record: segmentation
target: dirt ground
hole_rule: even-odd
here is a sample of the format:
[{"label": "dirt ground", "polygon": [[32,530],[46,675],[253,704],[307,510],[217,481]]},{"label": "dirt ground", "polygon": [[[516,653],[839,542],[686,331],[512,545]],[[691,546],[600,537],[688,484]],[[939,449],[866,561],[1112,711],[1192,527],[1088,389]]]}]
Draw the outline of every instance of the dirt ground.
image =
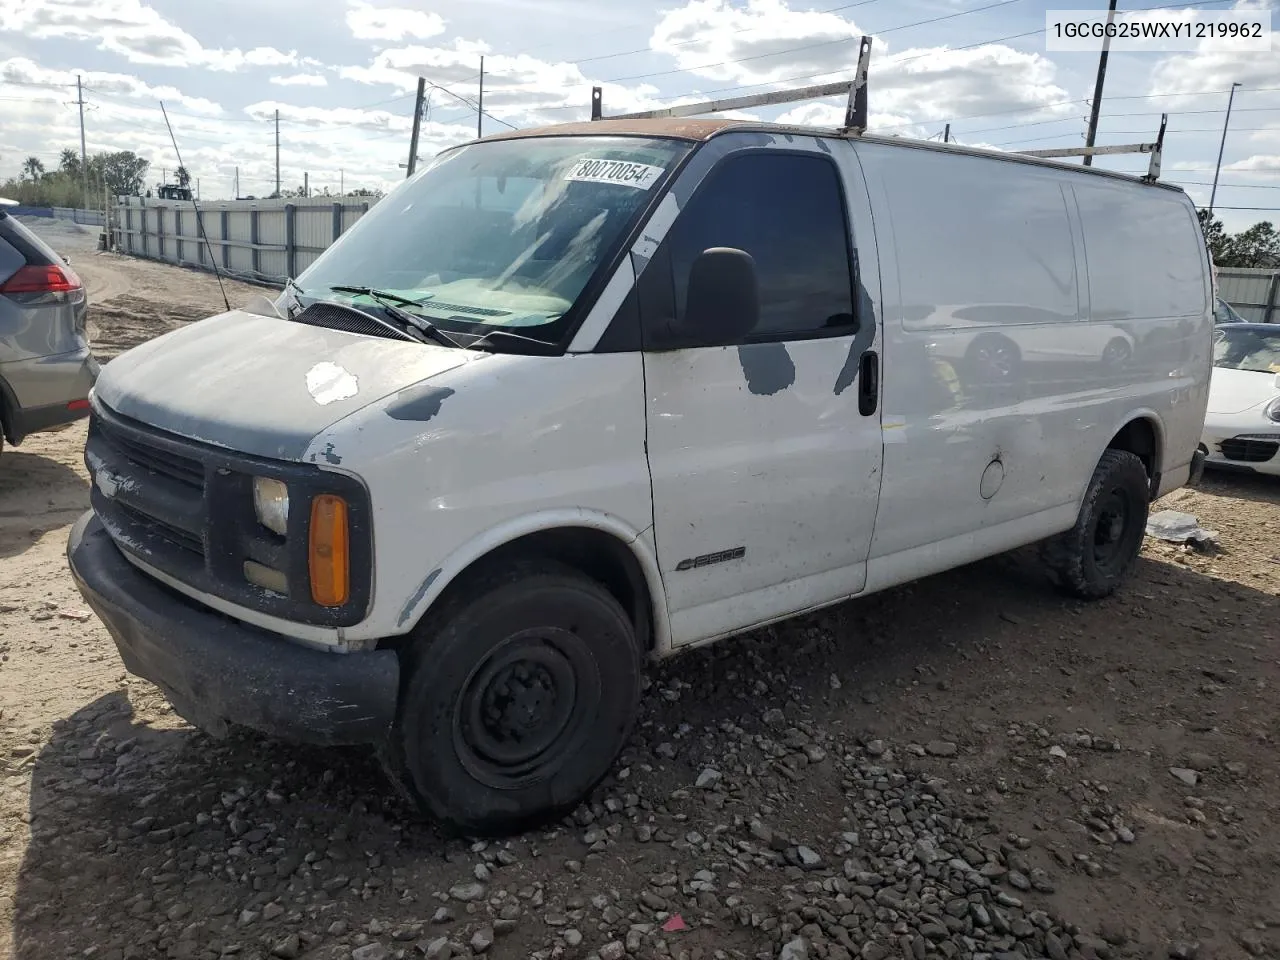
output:
[{"label": "dirt ground", "polygon": [[[811,958],[1189,958],[1280,957],[1280,771],[1273,758],[1280,726],[1280,482],[1218,477],[1167,499],[1220,533],[1221,549],[1206,554],[1148,539],[1136,579],[1118,596],[1095,605],[1067,602],[1051,591],[1030,556],[1004,556],[693,653],[651,671],[640,727],[613,776],[562,826],[500,843],[448,841],[412,818],[362,752],[301,749],[244,734],[214,742],[175,717],[153,686],[125,674],[108,635],[82,604],[64,568],[65,535],[87,500],[82,427],[34,438],[0,457],[0,957],[388,960],[392,958]],[[105,356],[219,307],[212,277],[85,250],[70,255],[91,289],[96,343]],[[257,288],[228,284],[233,304]]]}]

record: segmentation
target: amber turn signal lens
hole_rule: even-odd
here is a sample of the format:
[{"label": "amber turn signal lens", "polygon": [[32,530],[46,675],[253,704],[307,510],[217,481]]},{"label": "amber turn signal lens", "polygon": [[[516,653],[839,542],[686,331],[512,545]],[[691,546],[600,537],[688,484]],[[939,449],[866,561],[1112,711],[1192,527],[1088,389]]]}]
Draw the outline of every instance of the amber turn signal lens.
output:
[{"label": "amber turn signal lens", "polygon": [[340,607],[349,600],[349,540],[347,503],[341,498],[333,495],[320,495],[314,499],[312,504],[309,543],[309,566],[312,596],[316,604],[327,607]]}]

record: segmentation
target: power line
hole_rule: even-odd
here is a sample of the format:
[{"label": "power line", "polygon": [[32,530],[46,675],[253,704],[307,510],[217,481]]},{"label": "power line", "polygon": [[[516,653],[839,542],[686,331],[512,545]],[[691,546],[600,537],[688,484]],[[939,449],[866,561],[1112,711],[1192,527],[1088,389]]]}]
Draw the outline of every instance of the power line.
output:
[{"label": "power line", "polygon": [[[706,42],[702,36],[672,43],[661,51],[657,51],[650,47],[599,55],[568,61],[567,64],[576,66],[586,63],[640,54],[664,52],[669,48],[685,46],[693,43]],[[861,1],[823,10],[807,11],[802,12],[817,14],[827,14],[868,5],[880,0],[859,0]],[[730,36],[767,29],[757,24],[735,30],[723,35]],[[1018,2],[1018,0],[1003,0],[1007,3]],[[846,42],[842,39],[833,42]],[[995,6],[1003,5],[998,2]]]},{"label": "power line", "polygon": [[[603,82],[614,83],[691,72],[736,64],[838,44],[851,43],[860,39],[860,37],[844,37],[799,46],[771,52],[714,63],[610,79]],[[874,32],[872,36],[882,36],[889,33],[952,19],[1020,2],[1022,0],[998,0],[987,5],[897,26]]]}]

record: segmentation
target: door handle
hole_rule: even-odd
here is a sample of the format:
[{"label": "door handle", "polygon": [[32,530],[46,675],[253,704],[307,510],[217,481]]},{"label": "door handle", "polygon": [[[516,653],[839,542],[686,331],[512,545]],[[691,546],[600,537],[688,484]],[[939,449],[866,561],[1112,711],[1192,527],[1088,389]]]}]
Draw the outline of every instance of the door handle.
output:
[{"label": "door handle", "polygon": [[879,378],[879,367],[878,356],[875,351],[869,350],[862,354],[860,362],[858,403],[860,415],[869,416],[875,413],[878,408]]}]

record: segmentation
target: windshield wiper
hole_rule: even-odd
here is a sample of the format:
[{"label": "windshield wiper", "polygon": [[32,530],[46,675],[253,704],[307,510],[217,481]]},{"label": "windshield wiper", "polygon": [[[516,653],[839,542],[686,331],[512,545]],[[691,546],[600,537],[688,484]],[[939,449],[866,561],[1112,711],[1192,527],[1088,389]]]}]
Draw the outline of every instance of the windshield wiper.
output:
[{"label": "windshield wiper", "polygon": [[445,333],[428,320],[405,311],[397,305],[418,306],[420,301],[404,297],[389,291],[384,291],[367,286],[347,285],[333,285],[328,288],[334,292],[367,296],[379,303],[388,314],[404,326],[443,345],[463,349],[463,345]]}]

